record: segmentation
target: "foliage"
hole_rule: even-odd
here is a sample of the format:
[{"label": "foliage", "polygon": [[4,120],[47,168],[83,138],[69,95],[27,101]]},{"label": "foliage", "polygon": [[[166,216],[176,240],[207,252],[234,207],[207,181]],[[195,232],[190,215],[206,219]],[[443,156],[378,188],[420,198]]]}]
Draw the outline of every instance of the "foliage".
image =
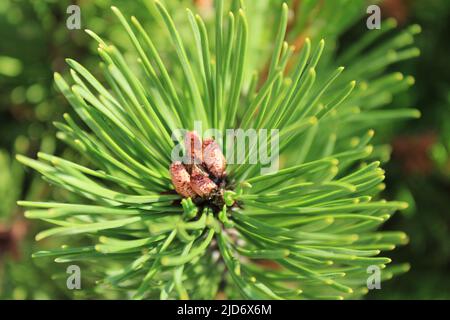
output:
[{"label": "foliage", "polygon": [[[229,14],[224,18],[222,1],[217,1],[214,35],[209,33],[202,18],[188,10],[187,14],[192,36],[184,42],[163,4],[154,2],[174,48],[170,57],[159,54],[159,45],[133,16],[130,24],[118,9],[113,9],[135,48],[138,57],[132,61],[116,47],[106,42],[92,31],[87,32],[97,41],[105,85],[75,60],[68,59],[73,83],[71,87],[59,74],[55,74],[56,84],[84,124],[79,123],[69,114],[64,115],[65,123],[56,122],[59,138],[78,151],[83,160],[73,161],[41,152],[38,160],[18,156],[20,161],[40,172],[45,180],[84,199],[73,203],[21,201],[20,205],[30,208],[25,214],[29,219],[40,219],[57,226],[37,234],[37,241],[52,236],[77,235],[91,244],[76,247],[68,246],[36,253],[35,257],[55,257],[57,262],[87,261],[105,273],[102,287],[112,286],[132,293],[134,298],[214,298],[220,290],[230,298],[354,298],[366,293],[367,266],[376,265],[385,269],[382,274],[385,279],[408,269],[406,265],[387,267],[391,260],[379,254],[407,242],[407,236],[401,232],[376,232],[377,228],[397,210],[405,208],[405,203],[380,200],[376,197],[383,188],[384,172],[376,159],[381,155],[371,145],[373,118],[380,124],[393,118],[416,117],[416,110],[370,111],[385,104],[385,100],[375,101],[372,97],[387,96],[408,85],[398,74],[379,77],[388,64],[417,55],[417,49],[402,49],[412,43],[414,27],[363,56],[358,56],[379,34],[369,35],[339,58],[352,66],[345,72],[328,58],[320,63],[326,42],[305,40],[298,54],[284,40],[288,23],[288,8],[283,4],[267,75],[252,77],[245,71],[251,51],[248,41],[250,33],[244,7],[232,6]],[[274,174],[260,175],[261,165],[228,165],[228,182],[223,211],[215,212],[210,208],[199,208],[169,191],[173,190],[168,170],[173,143],[171,133],[178,128],[192,129],[194,120],[201,120],[206,128],[254,128],[279,129],[282,169]],[[373,80],[357,87],[354,78]],[[256,147],[247,147],[248,155],[259,151]]]}]

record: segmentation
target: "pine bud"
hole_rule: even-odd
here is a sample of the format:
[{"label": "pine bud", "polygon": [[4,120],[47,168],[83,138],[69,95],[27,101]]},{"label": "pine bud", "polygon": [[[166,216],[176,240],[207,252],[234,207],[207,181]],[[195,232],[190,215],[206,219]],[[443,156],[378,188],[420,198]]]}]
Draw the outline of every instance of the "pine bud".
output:
[{"label": "pine bud", "polygon": [[187,161],[185,161],[185,164],[201,164],[203,161],[202,146],[202,142],[196,131],[191,131],[186,134],[184,141],[185,144]]},{"label": "pine bud", "polygon": [[181,162],[178,161],[171,164],[170,169],[171,179],[177,193],[187,198],[191,197],[192,198],[196,197],[196,194],[193,190],[191,186],[191,178],[188,172],[184,166]]},{"label": "pine bud", "polygon": [[187,155],[184,163],[179,162],[175,162],[171,165],[170,170],[171,177],[177,193],[187,198],[189,197],[193,198],[200,197],[204,199],[211,199],[211,197],[221,197],[222,191],[219,186],[223,177],[225,176],[226,162],[225,158],[218,144],[212,138],[208,138],[203,141],[194,130],[186,134],[184,141]]},{"label": "pine bud", "polygon": [[225,171],[226,167],[226,160],[218,144],[212,138],[208,138],[203,141],[203,160],[205,165],[211,174],[218,178],[222,178],[226,173]]},{"label": "pine bud", "polygon": [[217,190],[218,186],[209,178],[207,173],[206,173],[195,165],[194,165],[192,169],[191,178],[191,186],[195,193],[197,193],[200,197],[204,197],[204,198],[208,197],[212,195],[213,191]]}]

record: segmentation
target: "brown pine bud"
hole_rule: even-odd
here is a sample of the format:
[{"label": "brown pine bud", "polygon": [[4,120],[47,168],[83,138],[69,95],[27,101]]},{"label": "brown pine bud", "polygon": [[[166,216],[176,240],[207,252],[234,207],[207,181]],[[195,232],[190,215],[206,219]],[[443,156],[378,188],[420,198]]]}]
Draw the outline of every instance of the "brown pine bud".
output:
[{"label": "brown pine bud", "polygon": [[192,169],[191,177],[191,181],[190,183],[191,187],[194,191],[196,193],[201,197],[208,197],[212,195],[213,191],[217,190],[218,186],[212,181],[204,171],[195,165],[194,165]]},{"label": "brown pine bud", "polygon": [[186,152],[186,156],[187,160],[184,162],[187,164],[200,164],[203,162],[202,147],[202,141],[198,135],[196,131],[186,132],[184,143],[185,143]]},{"label": "brown pine bud", "polygon": [[222,178],[226,173],[225,171],[226,167],[226,160],[219,146],[213,138],[208,138],[203,141],[203,159],[204,163],[211,174],[218,178]]},{"label": "brown pine bud", "polygon": [[181,162],[178,161],[171,164],[170,169],[171,179],[177,193],[187,198],[190,197],[195,198],[197,194],[194,191],[191,186],[191,178],[189,174],[184,166]]}]

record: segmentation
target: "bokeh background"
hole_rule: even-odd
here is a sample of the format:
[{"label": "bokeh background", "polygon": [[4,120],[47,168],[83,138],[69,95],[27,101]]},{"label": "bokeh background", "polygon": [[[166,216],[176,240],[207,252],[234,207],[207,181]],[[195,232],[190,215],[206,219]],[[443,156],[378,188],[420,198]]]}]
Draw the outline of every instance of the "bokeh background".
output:
[{"label": "bokeh background", "polygon": [[[61,118],[64,112],[70,112],[67,103],[56,91],[53,84],[53,72],[67,73],[64,58],[74,58],[91,70],[96,70],[95,43],[81,30],[68,30],[66,26],[67,8],[72,3],[81,7],[82,29],[88,28],[126,49],[128,41],[108,7],[115,4],[127,15],[135,15],[157,34],[158,30],[154,13],[146,1],[108,0],[59,0],[0,0],[0,111],[0,299],[50,299],[97,298],[96,292],[73,293],[65,288],[66,265],[43,259],[32,259],[31,254],[38,248],[33,237],[42,227],[41,223],[26,221],[16,203],[18,199],[39,200],[63,198],[69,196],[53,189],[30,171],[24,170],[13,158],[18,153],[33,156],[40,150],[76,157],[56,140],[52,122]],[[407,201],[410,205],[409,209],[397,214],[384,228],[406,231],[410,237],[410,244],[390,253],[394,261],[411,263],[411,269],[408,273],[384,283],[382,289],[369,292],[368,299],[450,299],[450,64],[448,60],[450,53],[450,2],[446,0],[416,0],[352,1],[338,0],[353,10],[352,19],[344,19],[346,12],[340,13],[341,20],[329,22],[323,17],[314,21],[310,27],[290,26],[291,39],[302,39],[305,35],[330,37],[334,39],[338,50],[344,50],[367,32],[365,8],[376,1],[381,7],[383,19],[391,17],[397,19],[399,31],[417,22],[423,30],[416,38],[416,45],[421,51],[421,57],[404,61],[389,68],[415,77],[415,84],[411,89],[395,96],[388,104],[415,106],[422,112],[422,119],[403,122],[384,128],[380,138],[391,146],[391,159],[383,166],[387,169],[386,198]],[[196,6],[206,15],[210,14],[211,0],[165,0],[174,17],[184,14],[185,6]],[[246,0],[255,12],[280,6],[281,0]],[[301,8],[303,3],[314,3],[308,0],[289,0],[291,8]],[[167,40],[162,35],[158,45],[163,50]],[[57,243],[39,243],[39,248],[55,246]],[[257,34],[254,39],[270,38],[270,34]],[[265,21],[256,20],[250,22],[257,26]],[[328,0],[318,2],[325,8]],[[255,56],[252,63],[260,63]],[[113,293],[105,298],[117,297]]]}]

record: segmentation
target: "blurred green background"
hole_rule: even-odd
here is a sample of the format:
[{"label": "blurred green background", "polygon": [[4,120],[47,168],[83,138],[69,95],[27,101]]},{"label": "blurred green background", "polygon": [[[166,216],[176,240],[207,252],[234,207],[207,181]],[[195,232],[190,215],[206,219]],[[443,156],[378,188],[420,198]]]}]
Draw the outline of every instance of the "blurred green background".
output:
[{"label": "blurred green background", "polygon": [[[95,44],[82,29],[88,28],[125,48],[129,45],[127,38],[115,20],[109,8],[112,4],[117,6],[127,15],[136,15],[158,34],[154,15],[144,1],[110,0],[80,1],[22,0],[0,0],[0,125],[0,299],[47,299],[96,298],[96,292],[73,293],[65,288],[65,265],[46,260],[34,260],[29,256],[37,249],[33,237],[41,227],[39,223],[26,221],[16,203],[17,199],[42,200],[66,196],[51,189],[38,177],[23,169],[14,159],[16,152],[33,156],[40,150],[74,156],[55,141],[52,122],[61,118],[64,112],[70,112],[67,104],[54,89],[53,72],[67,73],[64,58],[74,58],[89,69],[96,71]],[[421,50],[421,57],[396,64],[392,70],[414,76],[416,82],[413,88],[395,97],[391,104],[416,106],[422,111],[422,118],[385,128],[380,134],[385,142],[390,143],[392,148],[391,161],[384,165],[387,169],[386,198],[404,200],[411,204],[409,209],[396,215],[384,228],[403,230],[410,236],[410,244],[392,252],[394,261],[411,263],[411,271],[382,285],[382,289],[369,292],[368,299],[450,299],[450,163],[450,66],[448,59],[450,52],[450,2],[446,0],[386,0],[380,2],[383,18],[393,17],[398,21],[400,29],[417,22],[422,28],[422,33],[416,37],[416,44]],[[339,52],[344,49],[366,32],[365,9],[371,2],[362,0],[352,3],[359,11],[339,26],[322,24],[308,30],[311,34],[337,38]],[[207,0],[165,0],[175,18],[183,14],[186,6],[196,6],[208,16],[211,2]],[[81,7],[82,30],[70,30],[66,28],[67,8],[72,3]],[[249,1],[248,4],[255,12],[275,6],[279,7],[280,0]],[[269,43],[270,33],[254,35],[254,46],[260,48],[262,43]],[[292,27],[291,40],[305,36],[305,29]],[[167,41],[162,35],[158,45],[163,50]],[[53,247],[56,243],[41,243],[38,248]],[[291,0],[289,4],[294,8],[303,1]],[[117,298],[113,293],[105,298]],[[256,19],[250,23],[258,26]],[[258,63],[256,56],[252,63]]]},{"label": "blurred green background", "polygon": [[416,78],[415,86],[406,94],[397,98],[406,101],[410,101],[422,112],[422,118],[417,121],[407,122],[395,129],[390,140],[393,147],[392,159],[387,165],[387,182],[389,197],[405,200],[411,204],[410,209],[394,217],[385,227],[389,228],[400,228],[410,235],[410,244],[395,251],[394,259],[400,261],[410,261],[412,268],[408,273],[384,284],[383,290],[372,294],[372,298],[425,299],[450,299],[450,163],[449,159],[450,141],[450,65],[448,61],[450,50],[450,1],[431,0],[429,1],[386,1],[385,10],[403,24],[416,23],[421,24],[422,32],[415,42],[421,51],[421,58],[403,63],[396,68],[412,75]]}]

